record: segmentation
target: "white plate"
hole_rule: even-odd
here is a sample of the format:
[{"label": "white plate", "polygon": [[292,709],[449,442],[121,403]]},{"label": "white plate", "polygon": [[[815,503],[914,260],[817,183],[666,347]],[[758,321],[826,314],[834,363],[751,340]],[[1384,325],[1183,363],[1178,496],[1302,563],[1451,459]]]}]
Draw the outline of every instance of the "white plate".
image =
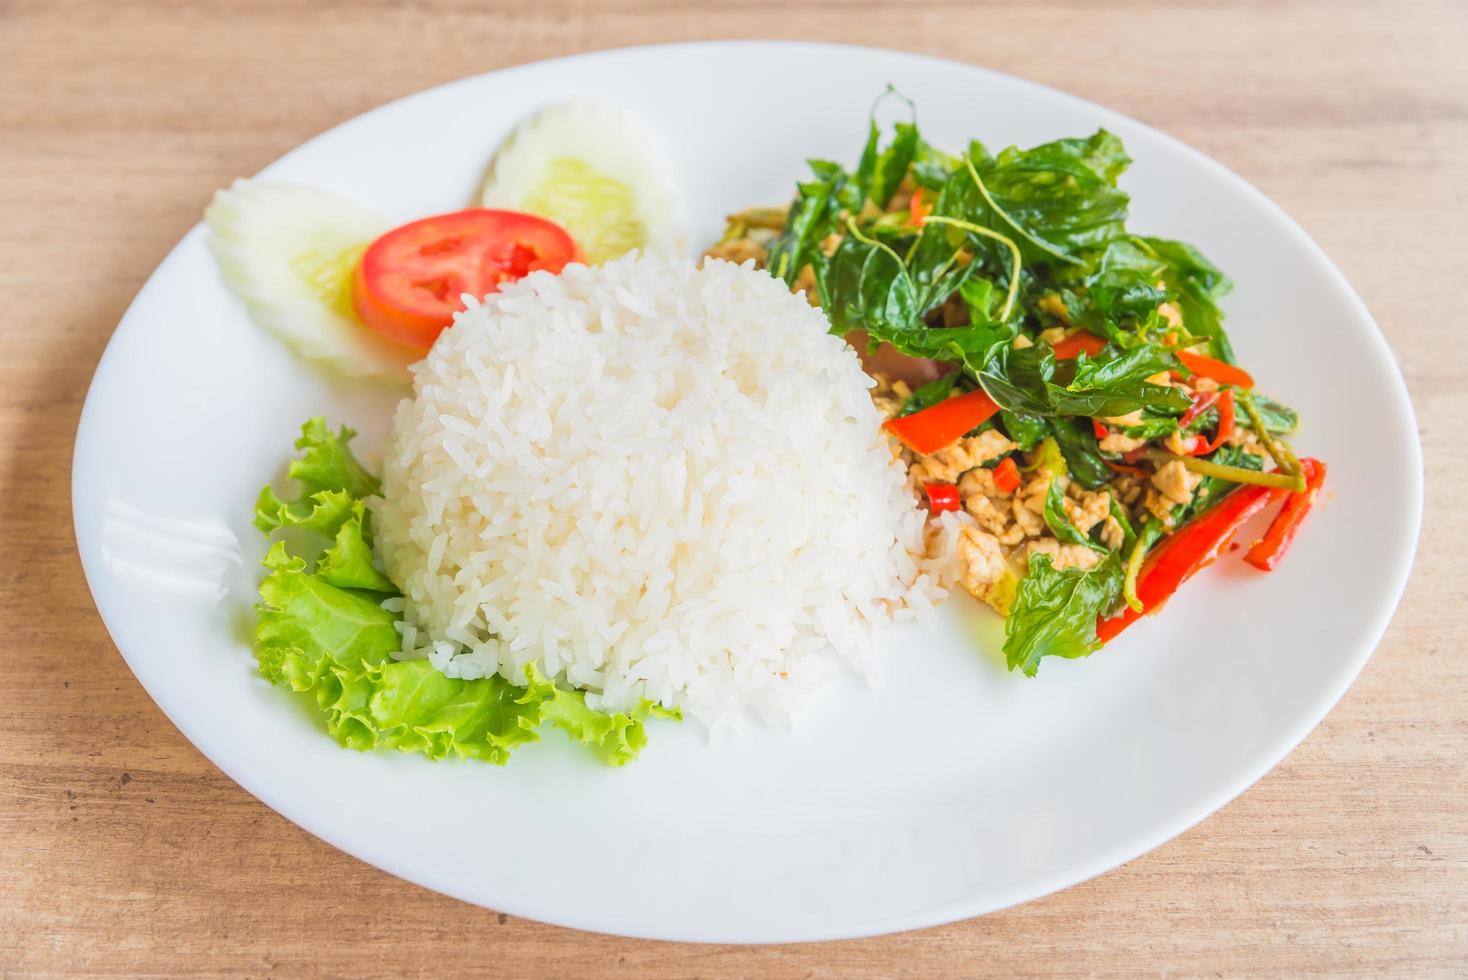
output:
[{"label": "white plate", "polygon": [[392,873],[462,899],[543,921],[630,935],[706,941],[810,940],[907,929],[977,915],[1075,884],[1145,852],[1199,821],[1259,778],[1314,727],[1355,677],[1381,636],[1406,580],[1421,521],[1421,454],[1405,386],[1369,313],[1319,248],[1271,202],[1224,168],[1153,129],[1075,98],[981,69],[893,52],[801,44],[687,44],[590,54],[466,79],[379,108],[314,139],[267,168],[268,175],[327,186],[404,220],[468,205],[490,152],[517,119],[546,102],[594,92],[633,108],[669,145],[694,244],[714,239],[728,210],[785,200],[812,155],[852,161],[873,99],[889,81],[916,100],[925,136],[953,148],[976,136],[994,148],[1111,128],[1126,140],[1135,228],[1196,243],[1237,282],[1226,304],[1234,343],[1262,387],[1301,410],[1301,448],[1330,462],[1329,495],[1280,569],[1269,577],[1225,560],[1101,653],[1081,662],[1046,661],[1037,680],[1003,672],[998,619],[965,599],[950,603],[937,624],[891,635],[882,686],[831,695],[803,728],[710,746],[692,725],[658,724],[642,760],[623,770],[604,768],[553,732],[502,768],[342,750],[255,671],[247,640],[263,542],[249,522],[258,487],[280,474],[301,421],[319,413],[360,428],[367,448],[384,434],[391,399],[378,388],[328,381],[255,327],[221,284],[196,227],[161,265],[125,315],[96,373],[77,438],[73,493],[78,544],[99,610],[131,669],[170,718],[214,763],[267,804],[316,835]]}]

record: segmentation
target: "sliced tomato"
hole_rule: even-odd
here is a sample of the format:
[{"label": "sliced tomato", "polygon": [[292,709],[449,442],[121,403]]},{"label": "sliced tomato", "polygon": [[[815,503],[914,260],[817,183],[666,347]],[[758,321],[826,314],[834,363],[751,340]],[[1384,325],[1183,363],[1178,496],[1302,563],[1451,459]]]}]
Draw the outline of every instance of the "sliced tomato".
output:
[{"label": "sliced tomato", "polygon": [[422,351],[429,348],[442,330],[451,324],[453,315],[464,308],[462,293],[481,297],[536,270],[558,271],[579,257],[575,243],[562,227],[537,216],[502,210],[470,209],[411,222],[381,236],[366,250],[353,278],[353,300],[358,314],[368,327],[390,340]]}]

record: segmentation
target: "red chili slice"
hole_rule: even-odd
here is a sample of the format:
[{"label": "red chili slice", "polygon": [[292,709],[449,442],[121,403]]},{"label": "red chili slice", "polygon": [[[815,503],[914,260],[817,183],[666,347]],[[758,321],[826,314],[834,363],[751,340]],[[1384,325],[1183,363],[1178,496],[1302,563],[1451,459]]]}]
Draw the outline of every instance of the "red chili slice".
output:
[{"label": "red chili slice", "polygon": [[1012,457],[1005,457],[995,468],[993,472],[993,481],[997,489],[1004,493],[1013,493],[1019,486],[1021,482],[1021,475]]},{"label": "red chili slice", "polygon": [[935,514],[960,510],[961,500],[957,487],[951,484],[939,483],[924,483],[924,490],[928,498],[930,512]]},{"label": "red chili slice", "polygon": [[1234,432],[1235,424],[1234,399],[1232,389],[1224,389],[1217,399],[1218,426],[1212,441],[1199,435],[1190,454],[1196,456],[1208,455],[1222,446]]}]

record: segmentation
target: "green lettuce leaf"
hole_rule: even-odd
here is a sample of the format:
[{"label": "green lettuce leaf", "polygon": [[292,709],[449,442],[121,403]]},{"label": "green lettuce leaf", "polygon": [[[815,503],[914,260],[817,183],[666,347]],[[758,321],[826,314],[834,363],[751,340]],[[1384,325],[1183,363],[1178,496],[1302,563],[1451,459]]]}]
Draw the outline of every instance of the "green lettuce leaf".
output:
[{"label": "green lettuce leaf", "polygon": [[350,450],[349,443],[356,433],[344,426],[332,435],[323,418],[307,420],[295,445],[302,453],[288,465],[288,475],[300,483],[305,493],[312,494],[323,491],[344,491],[354,498],[363,498],[378,493],[380,486],[378,479],[367,472]]},{"label": "green lettuce leaf", "polygon": [[319,557],[315,571],[318,578],[336,587],[391,594],[397,594],[397,587],[374,565],[370,542],[367,537],[368,518],[364,503],[359,500],[353,503],[349,517],[338,527],[331,545]]},{"label": "green lettuce leaf", "polygon": [[270,571],[261,584],[254,638],[263,673],[274,682],[284,678],[276,666],[290,653],[292,668],[316,677],[329,664],[352,666],[380,664],[402,645],[394,624],[396,617],[382,608],[378,595],[367,596],[332,585],[308,571],[306,559],[288,553],[285,542],[275,542],[263,561]]},{"label": "green lettuce leaf", "polygon": [[254,525],[264,533],[269,534],[277,529],[298,528],[313,531],[328,537],[334,536],[337,530],[349,515],[354,501],[350,494],[339,490],[327,490],[301,496],[289,502],[281,500],[270,486],[265,486],[256,501]]},{"label": "green lettuce leaf", "polygon": [[261,583],[254,642],[261,675],[313,701],[329,734],[345,746],[360,750],[386,749],[504,764],[517,746],[537,740],[543,724],[553,724],[612,765],[631,762],[646,744],[645,718],[678,718],[679,713],[648,702],[629,712],[603,712],[588,706],[583,692],[562,689],[527,664],[524,687],[497,676],[466,680],[447,677],[425,660],[394,661],[401,644],[394,614],[382,608],[383,601],[400,593],[373,563],[369,515],[361,498],[377,490],[378,482],[358,462],[347,446],[354,433],[344,428],[333,435],[319,418],[305,424],[297,447],[304,452],[287,470],[301,485],[300,495],[287,502],[266,487],[256,507],[256,523],[267,533],[280,528],[300,528],[318,533],[331,541],[314,562],[290,552],[285,541],[274,542],[263,562],[269,571]]}]

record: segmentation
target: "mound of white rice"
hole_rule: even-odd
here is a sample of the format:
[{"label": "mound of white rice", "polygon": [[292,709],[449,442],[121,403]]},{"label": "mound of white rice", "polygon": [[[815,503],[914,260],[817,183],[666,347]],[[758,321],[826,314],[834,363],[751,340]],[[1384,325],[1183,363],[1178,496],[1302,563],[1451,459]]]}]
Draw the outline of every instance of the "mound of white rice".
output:
[{"label": "mound of white rice", "polygon": [[885,442],[857,357],[828,331],[823,315],[764,272],[723,262],[630,257],[596,268],[570,266],[560,275],[534,274],[462,312],[414,372],[414,395],[399,406],[385,457],[382,499],[373,505],[387,573],[405,590],[404,655],[426,656],[449,676],[476,677],[496,671],[522,685],[526,662],[616,708],[652,698],[717,726],[748,709],[775,716],[796,709],[841,663],[867,667],[879,628],[942,597],[919,567],[924,521]]}]

